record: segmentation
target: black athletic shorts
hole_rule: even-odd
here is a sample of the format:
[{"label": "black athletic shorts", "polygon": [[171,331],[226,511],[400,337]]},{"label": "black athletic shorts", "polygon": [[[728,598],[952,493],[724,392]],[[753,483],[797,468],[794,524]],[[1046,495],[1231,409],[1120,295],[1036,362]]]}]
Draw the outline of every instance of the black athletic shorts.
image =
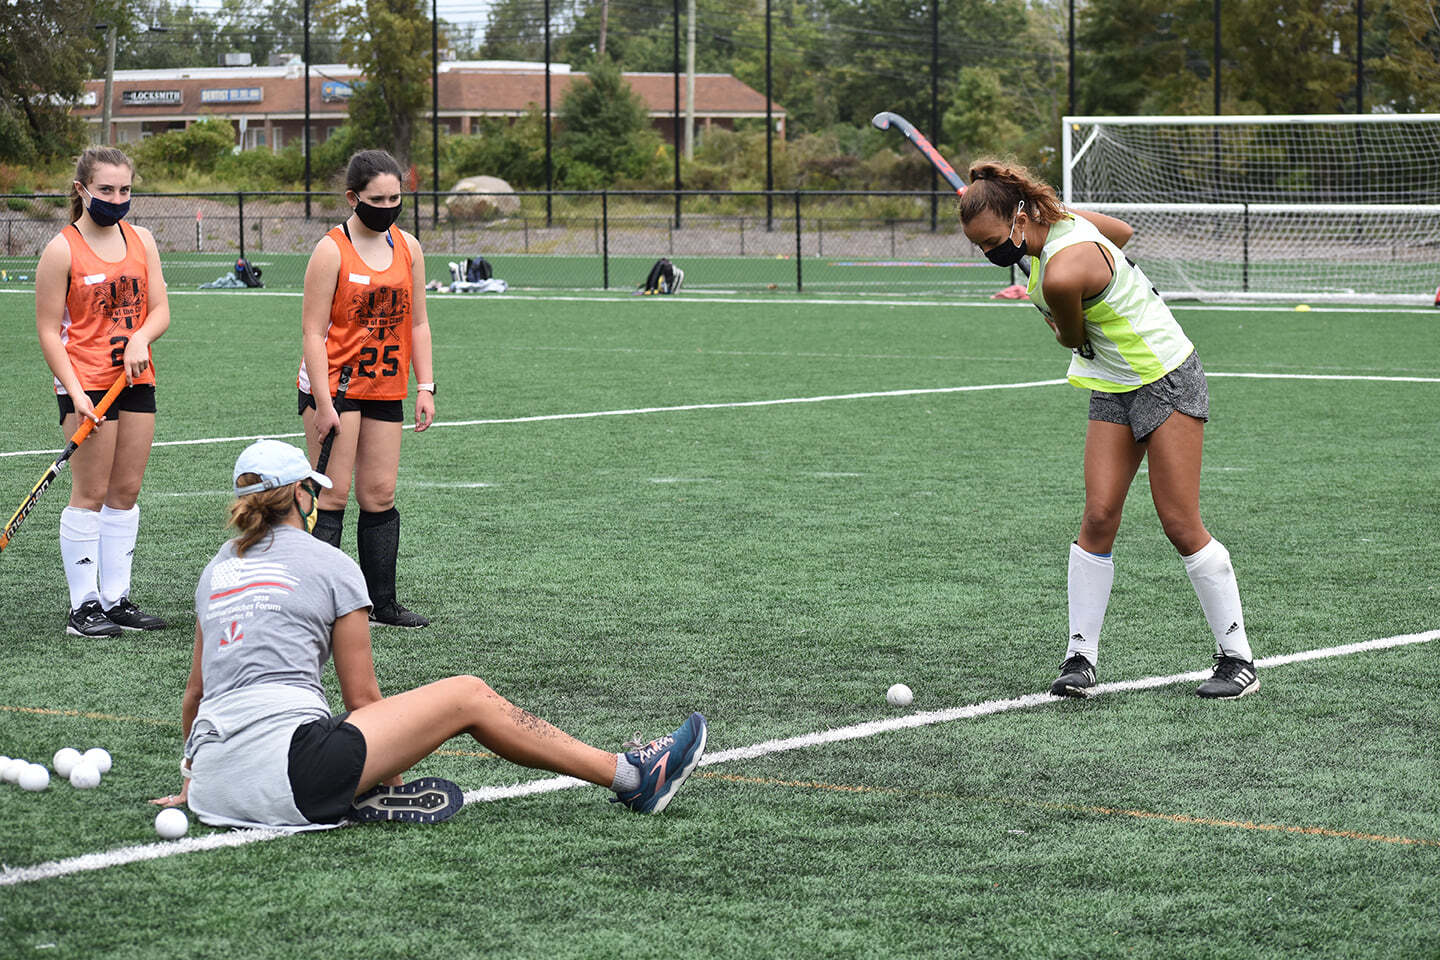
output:
[{"label": "black athletic shorts", "polygon": [[[334,401],[335,409],[341,413],[358,410],[363,418],[386,422],[405,422],[403,400],[376,400],[354,399],[347,397]],[[300,389],[298,393],[298,405],[297,414],[303,414],[305,410],[316,406],[313,395]]]},{"label": "black athletic shorts", "polygon": [[366,743],[360,730],[347,722],[348,712],[336,716],[299,725],[292,736],[288,758],[288,775],[296,808],[309,822],[319,824],[335,823],[347,817],[357,791],[367,755]]},{"label": "black athletic shorts", "polygon": [[[155,386],[151,384],[127,385],[118,395],[107,412],[107,417],[119,411],[155,414],[156,408]],[[74,402],[69,394],[57,394],[56,398],[59,406],[59,422],[63,426],[65,418],[75,412]],[[86,394],[94,406],[105,396],[106,390],[86,390]]]}]

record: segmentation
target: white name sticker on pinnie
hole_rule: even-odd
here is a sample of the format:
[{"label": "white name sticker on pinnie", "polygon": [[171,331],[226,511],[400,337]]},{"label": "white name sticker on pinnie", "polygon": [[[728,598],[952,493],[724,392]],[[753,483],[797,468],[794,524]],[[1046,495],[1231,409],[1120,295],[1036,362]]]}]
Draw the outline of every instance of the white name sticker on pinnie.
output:
[{"label": "white name sticker on pinnie", "polygon": [[349,281],[356,284],[369,285],[370,283],[370,276],[353,273],[349,273]]},{"label": "white name sticker on pinnie", "polygon": [[99,283],[104,282],[106,278],[106,274],[100,273],[98,274],[87,275],[83,278],[85,285],[93,285]]}]

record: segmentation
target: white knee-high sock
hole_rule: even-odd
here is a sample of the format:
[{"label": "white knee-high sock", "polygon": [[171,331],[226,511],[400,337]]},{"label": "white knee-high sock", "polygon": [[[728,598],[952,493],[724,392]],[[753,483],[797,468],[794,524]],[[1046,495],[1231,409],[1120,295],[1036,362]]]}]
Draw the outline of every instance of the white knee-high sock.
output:
[{"label": "white knee-high sock", "polygon": [[1215,637],[1218,653],[1248,661],[1253,659],[1246,632],[1236,578],[1228,551],[1218,540],[1213,539],[1197,553],[1182,558],[1188,575],[1199,599],[1207,621]]},{"label": "white knee-high sock", "polygon": [[99,513],[100,564],[99,593],[102,607],[108,611],[127,595],[130,587],[133,555],[137,539],[140,511],[138,504],[127,510],[118,510],[104,505]]},{"label": "white knee-high sock", "polygon": [[1092,554],[1072,542],[1069,552],[1068,582],[1069,636],[1066,658],[1078,653],[1084,655],[1092,665],[1097,664],[1099,639],[1114,579],[1114,565],[1112,556]]},{"label": "white knee-high sock", "polygon": [[88,600],[98,600],[98,576],[100,545],[100,514],[96,511],[69,506],[62,510],[60,520],[60,547],[70,598],[70,606],[73,611]]}]

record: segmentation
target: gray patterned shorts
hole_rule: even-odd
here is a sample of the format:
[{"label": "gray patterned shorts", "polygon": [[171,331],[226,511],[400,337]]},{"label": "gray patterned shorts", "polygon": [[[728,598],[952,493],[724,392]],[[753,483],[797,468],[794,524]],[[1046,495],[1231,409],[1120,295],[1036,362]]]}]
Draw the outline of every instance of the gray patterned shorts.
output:
[{"label": "gray patterned shorts", "polygon": [[1089,408],[1089,419],[1130,426],[1135,442],[1144,442],[1175,410],[1202,421],[1208,421],[1209,404],[1207,382],[1197,351],[1193,351],[1185,361],[1161,379],[1127,392],[1115,393],[1092,391]]}]

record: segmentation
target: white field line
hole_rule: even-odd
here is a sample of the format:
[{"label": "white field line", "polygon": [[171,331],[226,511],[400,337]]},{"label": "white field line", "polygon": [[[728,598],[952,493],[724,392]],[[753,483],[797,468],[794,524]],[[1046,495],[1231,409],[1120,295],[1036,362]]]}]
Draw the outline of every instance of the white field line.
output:
[{"label": "white field line", "polygon": [[[837,401],[1028,388],[1061,385],[1068,382],[1063,379],[936,388],[919,388],[762,400],[704,403],[511,417],[433,422],[432,428],[494,425],[694,411],[828,402]],[[1221,377],[1290,380],[1440,383],[1440,378],[1369,375],[1207,372],[1208,377]],[[269,438],[303,438],[303,431],[222,437],[213,437],[155,442],[152,447],[161,447],[249,442]],[[0,452],[0,458],[59,454],[59,448]],[[413,424],[405,424],[402,429],[413,430]]]},{"label": "white field line", "polygon": [[[447,427],[508,424],[720,409],[828,402],[833,401],[1027,388],[1059,385],[1067,382],[1062,379],[1051,380],[936,388],[922,388],[763,400],[706,403],[593,411],[457,421],[437,421],[432,424],[433,428]],[[218,444],[251,441],[269,438],[302,438],[303,431],[242,436],[216,437],[154,442],[153,447]],[[0,452],[0,457],[58,454],[60,449],[47,450],[25,450]],[[403,429],[413,429],[413,424],[406,424]]]},{"label": "white field line", "polygon": [[[1061,698],[1043,692],[1009,699],[989,701],[946,710],[926,711],[709,753],[701,759],[701,767],[875,736],[882,734],[1061,702]],[[197,851],[231,847],[292,835],[274,830],[242,830],[189,839],[132,846],[25,867],[0,866],[0,887],[10,886]],[[1257,668],[1272,668],[1294,663],[1412,645],[1440,639],[1440,629],[1257,659]],[[466,803],[501,801],[590,785],[571,776],[545,777],[512,785],[483,787],[464,793]],[[1210,674],[1207,669],[1183,673],[1101,684],[1095,688],[1094,696],[1160,687],[1201,680]]]},{"label": "white field line", "polygon": [[1320,374],[1228,372],[1213,373],[1207,372],[1207,377],[1263,379],[1318,380],[1343,381],[1408,382],[1423,383],[1440,383],[1440,377]]},{"label": "white field line", "polygon": [[[499,301],[584,302],[634,305],[638,304],[687,303],[785,305],[822,305],[864,307],[874,306],[936,308],[980,307],[1006,309],[1032,306],[1025,301],[886,299],[788,297],[718,297],[712,300],[678,299],[653,297],[635,298],[627,294],[591,295],[537,293],[533,294],[517,293],[476,295],[458,294],[440,294],[429,292],[426,299],[490,302]],[[1311,305],[1313,313],[1359,313],[1371,318],[1376,314],[1401,314],[1434,315],[1433,308],[1375,305]],[[1171,311],[1256,312],[1294,314],[1294,308],[1288,305],[1242,304],[1189,304],[1171,303]],[[248,290],[234,295],[249,298],[265,297],[301,298],[302,291]],[[169,289],[168,296],[216,296],[213,291]],[[33,296],[33,290],[0,289],[0,294]],[[645,309],[666,309],[658,306]]]},{"label": "white field line", "polygon": [[200,837],[137,845],[50,862],[31,867],[14,868],[7,866],[0,867],[0,887],[16,885],[81,872],[99,870],[121,865],[168,857],[178,854],[240,846],[259,841],[275,839],[288,835],[284,831],[266,830],[239,830]]},{"label": "white field line", "polygon": [[504,424],[662,413],[814,403],[850,400],[1030,388],[1066,384],[1064,379],[937,388],[920,388],[763,400],[689,404],[668,406],[529,416],[525,417],[436,422],[434,427],[449,427]]}]

